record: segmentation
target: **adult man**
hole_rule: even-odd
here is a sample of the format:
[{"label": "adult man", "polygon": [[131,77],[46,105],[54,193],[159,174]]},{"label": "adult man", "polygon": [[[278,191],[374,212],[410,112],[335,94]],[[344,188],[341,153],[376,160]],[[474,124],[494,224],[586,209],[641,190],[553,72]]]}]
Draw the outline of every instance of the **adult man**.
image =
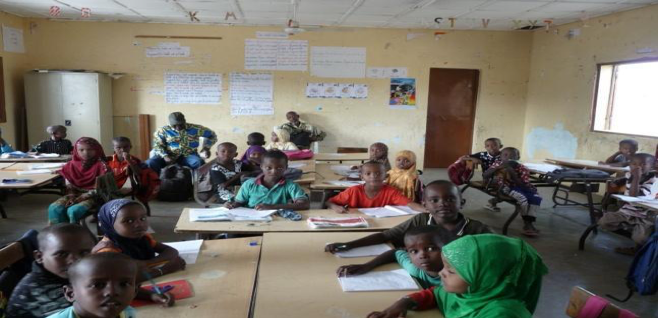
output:
[{"label": "adult man", "polygon": [[199,138],[204,137],[204,143],[201,152],[207,159],[210,155],[210,149],[217,140],[215,132],[201,125],[191,124],[186,123],[184,115],[180,112],[175,112],[170,114],[168,118],[170,124],[162,127],[155,132],[154,137],[154,145],[151,157],[146,162],[148,166],[158,174],[167,165],[176,163],[183,166],[187,166],[193,169],[200,167],[204,162],[197,152],[199,145]]},{"label": "adult man", "polygon": [[315,141],[320,141],[324,139],[326,135],[326,133],[315,127],[305,122],[300,120],[300,116],[294,111],[289,111],[286,115],[288,122],[280,126],[281,129],[285,129],[290,133],[291,141],[300,149],[306,149],[310,148],[310,144]]}]

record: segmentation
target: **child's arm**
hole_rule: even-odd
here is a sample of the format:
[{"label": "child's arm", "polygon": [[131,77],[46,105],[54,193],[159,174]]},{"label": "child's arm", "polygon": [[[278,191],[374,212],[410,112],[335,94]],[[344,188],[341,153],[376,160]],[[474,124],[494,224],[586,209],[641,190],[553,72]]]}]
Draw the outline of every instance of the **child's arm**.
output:
[{"label": "child's arm", "polygon": [[364,274],[370,271],[379,266],[384,265],[390,263],[396,262],[395,254],[396,250],[390,250],[383,253],[368,262],[361,264],[348,265],[340,266],[337,271],[337,275],[339,276],[359,275]]},{"label": "child's arm", "polygon": [[371,235],[370,235],[363,238],[348,242],[344,243],[333,243],[325,245],[325,252],[336,253],[334,252],[349,250],[358,247],[380,244],[385,243],[389,240],[381,233],[376,233]]},{"label": "child's arm", "polygon": [[489,179],[493,177],[501,168],[503,166],[497,166],[499,167],[494,167],[490,168],[483,173],[483,178],[485,179]]},{"label": "child's arm", "polygon": [[523,186],[525,185],[524,181],[520,178],[516,171],[516,170],[509,166],[507,166],[506,169],[511,180],[516,186]]},{"label": "child's arm", "polygon": [[619,151],[617,151],[609,157],[603,162],[606,164],[611,164],[616,163],[615,158],[621,154],[621,152]]},{"label": "child's arm", "polygon": [[[149,267],[154,267],[151,271],[156,275],[153,276],[161,276],[178,271],[184,269],[186,264],[184,260],[180,258],[177,250],[171,247],[161,243],[157,242],[154,248],[155,251],[158,255],[154,258],[146,262]],[[155,267],[157,265],[165,263],[160,267]]]},{"label": "child's arm", "polygon": [[642,171],[640,167],[636,167],[638,168],[632,168],[631,171],[631,186],[629,190],[629,195],[633,197],[637,197],[640,193],[640,180],[642,175]]},{"label": "child's arm", "polygon": [[163,294],[158,294],[152,291],[139,287],[135,299],[151,301],[160,304],[164,307],[171,307],[174,305],[175,301],[174,297],[171,293],[167,292]]},{"label": "child's arm", "polygon": [[327,206],[331,209],[338,213],[347,213],[349,212],[348,208],[350,208],[346,205],[341,205],[334,203],[330,201],[327,201]]}]

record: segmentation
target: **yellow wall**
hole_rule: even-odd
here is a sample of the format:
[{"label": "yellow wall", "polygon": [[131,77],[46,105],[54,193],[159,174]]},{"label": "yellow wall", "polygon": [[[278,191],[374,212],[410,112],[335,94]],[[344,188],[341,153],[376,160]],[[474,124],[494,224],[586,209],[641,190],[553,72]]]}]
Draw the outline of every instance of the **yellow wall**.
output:
[{"label": "yellow wall", "polygon": [[[125,77],[114,81],[114,101],[115,130],[128,134],[137,130],[127,126],[137,114],[155,114],[155,127],[165,124],[167,114],[173,111],[183,111],[190,122],[209,126],[218,133],[220,140],[234,142],[244,151],[247,133],[254,131],[269,132],[273,125],[284,123],[286,111],[297,110],[308,121],[328,132],[328,137],[321,144],[321,150],[334,151],[337,146],[366,146],[375,141],[387,142],[393,152],[410,148],[423,158],[429,72],[430,67],[481,69],[480,94],[478,100],[473,149],[481,149],[485,138],[495,136],[503,138],[508,145],[521,145],[522,138],[527,78],[529,72],[531,33],[467,31],[451,32],[437,41],[428,30],[362,29],[333,32],[308,32],[290,38],[308,40],[310,46],[348,46],[367,47],[367,66],[401,66],[409,68],[409,77],[417,78],[418,110],[390,110],[387,105],[389,79],[338,79],[310,77],[308,72],[274,72],[274,116],[230,117],[227,73],[244,70],[244,39],[255,38],[255,31],[280,31],[280,28],[230,27],[196,25],[60,22],[37,19],[26,19],[26,23],[34,23],[34,32],[26,39],[31,68],[85,69],[126,73]],[[162,90],[165,70],[224,73],[222,105],[165,105],[163,96],[151,93]],[[144,48],[161,42],[154,39],[134,39],[138,34],[169,35],[220,36],[224,40],[180,40],[180,45],[192,47],[192,58],[145,58]],[[365,83],[369,85],[369,98],[364,100],[336,100],[306,99],[304,89],[309,82]],[[405,36],[410,32],[425,32],[424,36],[408,41]],[[501,125],[504,120],[512,124]]]},{"label": "yellow wall", "polygon": [[[534,158],[538,159],[572,153],[568,149],[569,142],[577,138],[577,149],[573,156],[584,159],[603,160],[618,149],[618,140],[629,138],[637,139],[640,144],[640,151],[654,153],[658,138],[643,138],[624,135],[594,132],[590,132],[590,118],[597,63],[611,62],[658,56],[658,5],[587,20],[584,27],[582,22],[564,25],[557,28],[558,34],[553,31],[535,31],[533,36],[532,53],[525,126],[524,156],[531,157],[529,152],[535,148]],[[580,29],[581,34],[571,39],[567,39],[568,29]],[[649,54],[637,54],[636,49],[651,48],[656,51]],[[554,130],[556,125],[563,125],[563,129]]]}]

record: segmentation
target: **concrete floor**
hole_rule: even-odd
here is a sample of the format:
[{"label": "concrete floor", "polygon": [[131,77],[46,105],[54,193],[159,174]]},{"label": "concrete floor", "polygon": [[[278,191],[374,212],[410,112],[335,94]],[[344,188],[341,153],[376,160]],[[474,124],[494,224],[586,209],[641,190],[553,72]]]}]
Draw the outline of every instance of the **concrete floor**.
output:
[{"label": "concrete floor", "polygon": [[[631,240],[616,235],[602,232],[589,238],[584,252],[577,251],[578,238],[589,223],[588,212],[582,208],[552,208],[551,189],[542,188],[540,192],[544,198],[537,225],[541,232],[540,238],[525,239],[537,249],[548,266],[550,272],[545,278],[539,304],[534,316],[543,318],[566,317],[564,313],[572,286],[580,285],[599,295],[609,293],[619,296],[624,296],[626,291],[624,279],[632,257],[613,253],[614,246],[632,246]],[[10,242],[29,229],[40,229],[46,225],[46,209],[48,204],[57,198],[52,195],[29,195],[21,197],[10,195],[8,199],[2,203],[9,215],[9,219],[0,219],[0,244]],[[197,206],[195,202],[169,203],[155,201],[151,204],[153,215],[150,219],[151,226],[155,231],[156,238],[160,241],[171,241],[193,239],[193,235],[173,233],[173,229],[182,208],[186,206]],[[488,224],[499,232],[506,219],[513,211],[513,206],[504,203],[500,205],[503,211],[496,213],[482,209],[488,197],[473,189],[466,191],[464,197],[467,201],[464,212],[468,216]],[[658,295],[650,296],[635,296],[621,307],[631,310],[642,317],[658,317]],[[445,169],[426,170],[423,176],[425,182],[446,177]],[[519,217],[511,226],[509,236],[520,236],[521,222]]]}]

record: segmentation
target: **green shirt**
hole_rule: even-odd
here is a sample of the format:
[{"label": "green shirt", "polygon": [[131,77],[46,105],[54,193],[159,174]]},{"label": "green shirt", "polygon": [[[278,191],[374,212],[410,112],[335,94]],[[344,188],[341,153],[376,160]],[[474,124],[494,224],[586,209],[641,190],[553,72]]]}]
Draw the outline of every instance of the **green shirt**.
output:
[{"label": "green shirt", "polygon": [[407,252],[403,250],[396,250],[395,255],[396,259],[399,265],[407,271],[410,275],[416,279],[423,289],[427,289],[436,286],[442,286],[440,276],[435,277],[431,276],[426,272],[424,270],[420,269],[413,264]]},{"label": "green shirt", "polygon": [[279,204],[287,204],[299,200],[306,200],[308,199],[305,193],[299,185],[283,178],[271,188],[264,186],[262,182],[263,176],[249,180],[243,183],[235,199],[235,202],[246,203],[247,207],[252,208],[259,204],[266,204],[270,205]]}]

